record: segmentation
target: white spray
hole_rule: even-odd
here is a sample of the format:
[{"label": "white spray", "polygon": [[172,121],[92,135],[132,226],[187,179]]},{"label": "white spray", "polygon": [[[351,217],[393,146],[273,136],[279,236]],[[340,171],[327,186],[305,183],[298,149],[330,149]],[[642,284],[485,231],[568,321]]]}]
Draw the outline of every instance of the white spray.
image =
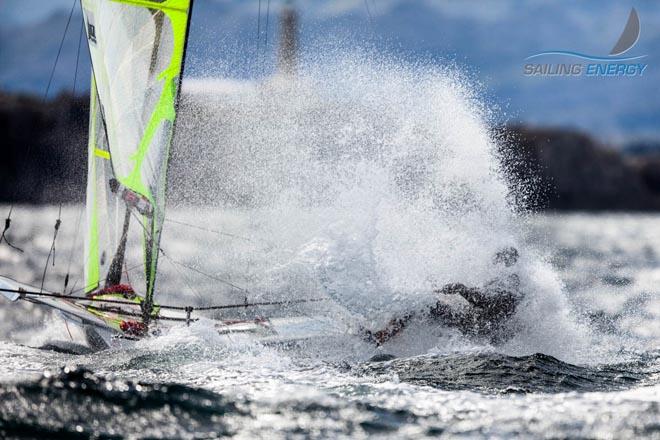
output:
[{"label": "white spray", "polygon": [[[488,123],[488,112],[473,93],[473,87],[456,71],[426,64],[414,65],[362,55],[327,57],[304,65],[297,76],[277,76],[259,84],[197,80],[185,84],[186,93],[179,130],[183,145],[175,159],[194,167],[195,185],[182,198],[214,203],[235,219],[232,232],[249,237],[252,245],[233,243],[231,252],[226,248],[209,250],[207,261],[231,279],[246,283],[252,292],[266,292],[270,295],[329,295],[344,311],[342,318],[376,328],[402,313],[421,309],[437,300],[432,290],[452,281],[478,287],[501,274],[492,263],[495,251],[510,245],[519,248],[521,257],[517,268],[526,298],[516,318],[519,333],[508,348],[515,353],[541,352],[573,360],[583,332],[573,323],[558,280],[552,270],[519,241],[521,222],[507,202],[508,189],[496,158],[496,147]],[[185,188],[186,173],[176,173],[174,184]]]}]

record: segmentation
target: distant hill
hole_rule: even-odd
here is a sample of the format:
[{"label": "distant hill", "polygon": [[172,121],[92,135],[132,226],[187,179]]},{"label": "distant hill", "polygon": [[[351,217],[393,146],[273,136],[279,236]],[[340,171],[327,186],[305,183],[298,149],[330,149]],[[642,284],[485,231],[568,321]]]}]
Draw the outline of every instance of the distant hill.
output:
[{"label": "distant hill", "polygon": [[660,140],[636,140],[638,141],[633,141],[625,145],[624,150],[623,148],[624,153],[633,156],[646,156],[654,154],[660,154]]},{"label": "distant hill", "polygon": [[[476,3],[460,1],[356,0],[330,1],[297,1],[301,17],[302,46],[307,57],[323,61],[325,52],[338,45],[343,51],[365,46],[414,62],[430,58],[441,64],[454,63],[480,83],[483,96],[500,110],[496,112],[501,121],[570,127],[599,135],[599,139],[617,143],[624,140],[660,137],[660,100],[656,98],[660,85],[660,66],[657,62],[660,43],[660,2],[648,0],[631,1],[595,0],[549,2],[545,1],[493,0]],[[265,51],[266,2],[262,2],[260,29],[263,35],[257,40],[258,0],[204,0],[195,2],[187,69],[188,76],[226,75],[236,77],[258,76],[269,70],[262,61],[265,52],[271,61],[277,32],[277,15],[282,1],[272,0],[268,30],[268,47]],[[68,13],[69,2],[48,0],[52,13],[45,17],[36,13],[31,21],[27,9],[20,20],[10,13],[0,26],[0,88],[43,94]],[[630,53],[647,55],[648,68],[641,78],[529,78],[522,75],[523,59],[536,51],[560,49],[607,55],[620,34],[632,5],[638,10],[642,25],[641,39]],[[60,67],[54,76],[54,90],[71,90],[80,16],[77,12],[63,51]],[[82,52],[81,85],[88,82],[87,53]],[[553,58],[547,62],[569,62]]]},{"label": "distant hill", "polygon": [[[528,209],[611,211],[633,210],[642,211],[660,211],[660,155],[630,157],[603,145],[583,132],[554,128],[538,128],[527,126],[509,126],[499,129],[501,160],[514,189],[514,195],[519,205]],[[88,98],[63,94],[45,103],[39,98],[22,95],[0,93],[0,130],[3,134],[3,159],[0,163],[0,202],[49,203],[79,201],[84,198],[86,175],[86,153]],[[171,184],[173,199],[181,196],[175,191],[200,193],[194,189],[198,182],[194,181]],[[202,164],[187,161],[184,165],[190,169],[201,169]],[[195,153],[179,151],[184,156],[194,160]],[[176,169],[177,164],[175,160],[173,175],[187,174]],[[183,113],[182,118],[195,118],[195,114]]]},{"label": "distant hill", "polygon": [[41,99],[30,96],[0,93],[0,131],[3,135],[2,159],[0,163],[0,201],[7,202],[38,203],[57,203],[83,199],[87,156],[86,151],[87,139],[88,97],[74,97],[64,94],[44,103]]},{"label": "distant hill", "polygon": [[605,146],[585,133],[567,129],[523,126],[510,126],[502,129],[500,152],[504,168],[508,172],[513,188],[520,190],[514,193],[519,204],[530,209],[538,209],[600,211],[660,211],[660,160],[652,156],[632,159],[611,147]]}]

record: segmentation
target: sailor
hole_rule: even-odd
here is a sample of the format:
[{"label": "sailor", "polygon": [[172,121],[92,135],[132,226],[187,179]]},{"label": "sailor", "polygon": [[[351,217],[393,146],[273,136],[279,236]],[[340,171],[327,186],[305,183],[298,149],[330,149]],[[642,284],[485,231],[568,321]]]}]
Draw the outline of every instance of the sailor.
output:
[{"label": "sailor", "polygon": [[451,283],[433,291],[439,295],[460,295],[468,303],[460,306],[451,306],[441,300],[437,301],[435,305],[420,312],[412,312],[400,317],[391,320],[384,329],[374,332],[365,329],[361,332],[366,340],[380,346],[397,335],[415,318],[456,328],[467,336],[480,337],[487,337],[494,343],[502,342],[511,336],[511,331],[505,326],[514,313],[523,296],[520,291],[520,280],[518,275],[509,269],[517,263],[519,256],[517,249],[512,246],[499,251],[494,255],[493,263],[498,266],[503,266],[509,272],[487,283],[480,288],[467,286],[460,283]]}]

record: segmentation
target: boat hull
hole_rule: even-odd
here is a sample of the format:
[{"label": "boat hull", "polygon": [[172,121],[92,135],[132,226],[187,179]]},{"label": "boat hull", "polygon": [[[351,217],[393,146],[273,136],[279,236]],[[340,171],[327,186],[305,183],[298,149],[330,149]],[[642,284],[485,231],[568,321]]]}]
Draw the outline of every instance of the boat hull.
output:
[{"label": "boat hull", "polygon": [[[168,320],[154,319],[147,333],[139,335],[124,332],[116,328],[114,323],[121,314],[113,314],[110,320],[95,312],[94,308],[74,300],[60,297],[40,296],[37,292],[41,289],[0,276],[0,292],[11,301],[27,301],[53,309],[63,318],[69,334],[74,342],[83,343],[95,351],[131,345],[138,340],[163,334],[172,328],[190,325],[192,321],[186,321],[185,313],[178,315],[167,315]],[[213,326],[219,335],[229,343],[238,341],[255,342],[271,346],[294,347],[312,340],[318,341],[333,340],[348,333],[343,323],[329,317],[319,316],[292,316],[292,317],[221,320],[208,319],[208,324]]]}]

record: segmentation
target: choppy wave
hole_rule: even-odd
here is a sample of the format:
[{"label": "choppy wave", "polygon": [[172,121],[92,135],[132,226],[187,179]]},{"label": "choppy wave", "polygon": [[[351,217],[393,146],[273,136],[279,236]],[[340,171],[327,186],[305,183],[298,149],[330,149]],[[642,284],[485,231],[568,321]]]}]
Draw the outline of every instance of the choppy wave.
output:
[{"label": "choppy wave", "polygon": [[[499,433],[505,435],[580,437],[586,426],[582,424],[565,424],[566,419],[584,414],[549,414],[545,425],[535,422],[534,416],[521,411],[524,402],[504,401],[500,409],[515,421],[511,427],[490,425],[493,419],[480,417],[480,413],[493,404],[491,394],[557,393],[558,398],[570,406],[571,394],[589,392],[607,392],[612,396],[617,391],[634,389],[658,371],[651,358],[635,363],[597,367],[577,367],[543,355],[513,357],[485,353],[472,355],[430,356],[342,367],[357,379],[353,382],[330,388],[327,395],[286,393],[275,399],[256,400],[240,393],[220,393],[201,388],[173,383],[148,383],[103,376],[81,367],[67,367],[34,380],[0,385],[0,434],[5,438],[213,438],[237,436],[246,437],[262,434],[265,428],[271,437],[344,438],[377,435],[388,437],[413,436],[432,436],[444,433],[477,436]],[[619,431],[621,438],[630,434],[654,436],[660,433],[657,418],[660,412],[652,400],[647,402],[642,394],[623,398],[636,406],[632,414],[623,407],[623,413],[598,428],[624,422],[628,425]],[[396,387],[411,399],[429,397],[428,386],[455,393],[463,391],[469,394],[446,394],[439,402],[437,396],[427,403],[444,405],[444,411],[402,400],[389,384],[393,375],[403,382],[423,388]],[[390,380],[370,382],[360,378],[384,375]],[[461,419],[441,416],[453,412]],[[546,397],[547,405],[553,405],[553,397]],[[486,393],[481,399],[474,392]],[[590,433],[599,432],[589,425]],[[538,398],[532,397],[528,405]]]},{"label": "choppy wave", "polygon": [[499,393],[542,393],[612,391],[629,389],[649,381],[658,370],[657,362],[660,357],[648,355],[646,361],[618,364],[609,364],[593,366],[581,366],[573,365],[543,354],[516,357],[495,353],[487,353],[475,355],[463,354],[423,356],[364,365],[360,370],[365,374],[396,374],[400,380],[419,385],[425,385],[446,390],[466,390]]},{"label": "choppy wave", "polygon": [[0,434],[5,438],[88,438],[92,436],[108,438],[141,437],[185,437],[191,435],[199,437],[219,437],[232,432],[223,418],[228,413],[242,413],[235,403],[216,393],[175,384],[147,384],[129,381],[108,379],[81,368],[64,368],[58,373],[46,374],[38,381],[0,386],[0,396],[2,412],[0,419]]}]

